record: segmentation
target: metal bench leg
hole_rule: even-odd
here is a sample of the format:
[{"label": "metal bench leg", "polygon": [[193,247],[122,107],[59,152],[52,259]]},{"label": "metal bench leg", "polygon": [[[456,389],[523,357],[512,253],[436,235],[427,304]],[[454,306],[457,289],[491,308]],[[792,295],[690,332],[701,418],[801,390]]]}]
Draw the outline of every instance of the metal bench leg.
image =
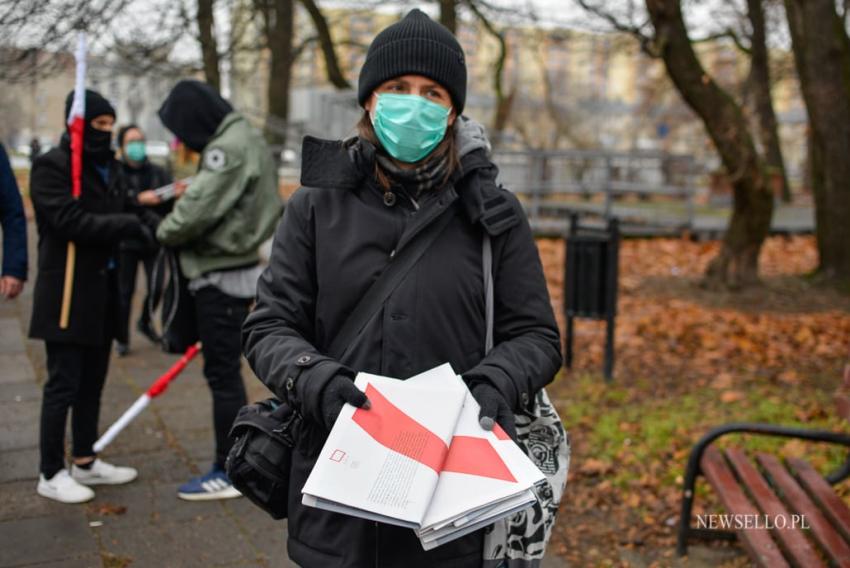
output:
[{"label": "metal bench leg", "polygon": [[[695,492],[695,484],[698,473],[697,465],[702,454],[703,448],[698,446],[693,450],[688,463],[684,484],[677,541],[677,552],[678,556],[685,556],[687,553],[688,541],[691,531],[691,517]],[[699,454],[696,460],[694,458],[697,453]]]},{"label": "metal bench leg", "polygon": [[850,456],[849,454],[847,460],[837,469],[825,477],[826,481],[832,485],[834,485],[850,477]]}]

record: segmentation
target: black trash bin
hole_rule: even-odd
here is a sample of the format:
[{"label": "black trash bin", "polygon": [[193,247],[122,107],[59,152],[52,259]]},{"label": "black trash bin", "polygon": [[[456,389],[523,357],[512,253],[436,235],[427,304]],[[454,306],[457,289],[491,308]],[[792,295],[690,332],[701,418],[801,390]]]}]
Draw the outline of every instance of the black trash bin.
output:
[{"label": "black trash bin", "polygon": [[578,214],[570,216],[570,225],[566,241],[564,287],[564,313],[566,321],[565,346],[565,364],[570,369],[573,361],[573,320],[577,318],[606,320],[606,338],[604,374],[607,381],[612,381],[615,357],[614,348],[615,323],[617,307],[618,269],[620,235],[618,219],[610,219],[606,227],[580,227]]}]

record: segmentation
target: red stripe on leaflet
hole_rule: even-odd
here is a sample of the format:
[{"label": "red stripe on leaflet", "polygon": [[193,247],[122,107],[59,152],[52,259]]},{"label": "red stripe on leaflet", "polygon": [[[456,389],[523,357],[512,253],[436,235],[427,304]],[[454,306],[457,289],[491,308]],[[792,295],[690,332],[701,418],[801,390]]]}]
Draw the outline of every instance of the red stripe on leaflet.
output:
[{"label": "red stripe on leaflet", "polygon": [[499,440],[506,441],[511,440],[511,439],[497,422],[493,428],[493,432]]},{"label": "red stripe on leaflet", "polygon": [[417,461],[439,473],[448,454],[448,448],[443,440],[401,410],[386,398],[373,385],[368,384],[365,392],[371,404],[370,410],[356,409],[352,419],[377,442],[390,449]]},{"label": "red stripe on leaflet", "polygon": [[516,479],[495,449],[487,439],[467,436],[454,436],[443,469],[445,471],[486,477],[516,483]]}]

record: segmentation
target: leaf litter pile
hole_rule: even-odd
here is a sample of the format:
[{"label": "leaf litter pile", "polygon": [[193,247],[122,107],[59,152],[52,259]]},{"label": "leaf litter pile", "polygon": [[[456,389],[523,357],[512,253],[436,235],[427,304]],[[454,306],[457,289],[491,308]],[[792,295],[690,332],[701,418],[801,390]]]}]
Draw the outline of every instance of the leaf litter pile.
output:
[{"label": "leaf litter pile", "polygon": [[[614,383],[606,385],[601,373],[604,347],[604,323],[576,319],[573,369],[564,372],[549,388],[572,439],[572,454],[569,481],[550,549],[573,566],[672,565],[684,469],[691,447],[709,428],[733,421],[751,421],[848,431],[849,426],[838,418],[832,400],[844,366],[850,359],[850,297],[812,284],[806,277],[818,264],[812,237],[774,237],[767,240],[759,262],[763,285],[736,293],[706,291],[698,284],[706,266],[717,252],[720,243],[697,243],[682,239],[625,240],[621,247]],[[728,441],[746,448],[774,452],[783,456],[803,456],[823,473],[838,465],[845,456],[838,449],[792,440],[732,436]],[[538,243],[556,313],[563,333],[563,240],[541,239]],[[723,512],[714,495],[701,481],[697,488],[694,514]],[[737,546],[717,543],[711,549],[726,549],[726,565],[748,565]],[[846,483],[838,491],[850,500],[850,484]]]}]

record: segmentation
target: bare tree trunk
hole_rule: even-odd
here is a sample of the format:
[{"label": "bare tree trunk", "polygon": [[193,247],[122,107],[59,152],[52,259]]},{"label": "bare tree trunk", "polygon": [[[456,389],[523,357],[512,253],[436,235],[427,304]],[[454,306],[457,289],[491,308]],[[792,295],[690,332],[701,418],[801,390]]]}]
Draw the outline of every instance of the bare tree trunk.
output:
[{"label": "bare tree trunk", "polygon": [[810,121],[807,134],[808,152],[808,179],[815,203],[816,238],[818,243],[819,257],[823,259],[820,243],[830,241],[829,229],[830,225],[829,215],[827,211],[825,195],[825,171],[823,157],[824,150],[820,147],[814,135]]},{"label": "bare tree trunk", "polygon": [[765,159],[771,175],[779,178],[782,199],[786,202],[791,202],[791,193],[781,148],[777,121],[771,97],[771,83],[768,52],[766,42],[766,32],[763,0],[747,0],[749,19],[752,27],[751,54],[751,76],[755,109],[759,125],[759,131],[760,139],[764,149]]},{"label": "bare tree trunk", "polygon": [[328,81],[338,89],[350,89],[351,85],[344,76],[340,68],[333,41],[327,21],[318,6],[314,0],[300,0],[308,12],[312,20],[316,30],[325,61]]},{"label": "bare tree trunk", "polygon": [[491,125],[491,141],[495,148],[499,145],[508,122],[515,97],[516,89],[512,88],[510,92],[506,94],[503,83],[503,74],[508,52],[508,48],[504,33],[499,31],[481,11],[473,0],[467,0],[467,4],[482,24],[487,32],[498,42],[499,50],[497,58],[493,65],[492,76],[493,91],[496,99]]},{"label": "bare tree trunk", "polygon": [[768,233],[773,209],[773,199],[765,173],[765,166],[757,151],[742,110],[734,101],[704,70],[695,53],[686,29],[679,0],[645,0],[655,31],[655,47],[662,57],[669,75],[683,98],[702,120],[716,148],[733,187],[733,211],[720,253],[710,263],[705,276],[705,282],[710,285],[721,285],[734,288],[758,282],[758,259],[762,244]]},{"label": "bare tree trunk", "polygon": [[786,9],[798,74],[809,117],[813,143],[811,151],[812,159],[810,164],[817,215],[817,241],[820,260],[819,270],[825,278],[850,283],[850,180],[850,41],[832,0],[785,0]]},{"label": "bare tree trunk", "polygon": [[440,23],[442,24],[455,34],[457,30],[457,13],[456,9],[457,5],[457,0],[438,0],[440,7]]},{"label": "bare tree trunk", "polygon": [[198,0],[197,5],[197,22],[199,30],[199,39],[202,55],[204,72],[207,82],[218,90],[220,90],[220,77],[218,48],[215,34],[214,11],[214,6],[215,0]]},{"label": "bare tree trunk", "polygon": [[270,71],[267,93],[269,115],[267,121],[266,134],[271,144],[285,144],[286,134],[282,127],[287,122],[289,111],[289,97],[293,56],[294,22],[294,0],[266,0],[264,8],[266,39],[270,54]]}]

